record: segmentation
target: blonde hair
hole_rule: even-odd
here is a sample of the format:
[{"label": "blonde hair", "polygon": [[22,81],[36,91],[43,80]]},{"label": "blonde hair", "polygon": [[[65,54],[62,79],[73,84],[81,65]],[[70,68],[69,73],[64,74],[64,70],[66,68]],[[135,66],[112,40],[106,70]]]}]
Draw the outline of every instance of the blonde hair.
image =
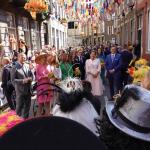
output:
[{"label": "blonde hair", "polygon": [[150,90],[150,71],[149,69],[145,76],[142,83],[142,86],[148,90]]},{"label": "blonde hair", "polygon": [[5,55],[2,59],[2,61],[5,61],[10,62],[10,58],[6,56]]}]

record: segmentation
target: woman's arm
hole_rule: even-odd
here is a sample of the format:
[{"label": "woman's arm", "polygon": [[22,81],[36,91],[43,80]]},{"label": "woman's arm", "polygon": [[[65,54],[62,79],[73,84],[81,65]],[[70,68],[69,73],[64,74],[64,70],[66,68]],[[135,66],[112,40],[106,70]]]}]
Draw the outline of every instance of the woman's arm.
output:
[{"label": "woman's arm", "polygon": [[89,66],[89,61],[87,60],[86,59],[85,68],[87,74],[92,74],[90,69]]}]

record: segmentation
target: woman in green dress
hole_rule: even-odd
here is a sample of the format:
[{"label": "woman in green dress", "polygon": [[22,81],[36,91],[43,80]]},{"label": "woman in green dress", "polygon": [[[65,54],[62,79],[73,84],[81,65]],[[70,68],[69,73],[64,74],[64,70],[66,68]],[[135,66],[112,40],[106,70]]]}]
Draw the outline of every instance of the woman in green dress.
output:
[{"label": "woman in green dress", "polygon": [[62,80],[63,80],[68,77],[73,77],[73,72],[72,65],[69,61],[69,55],[65,53],[62,53],[61,57],[61,61],[60,66],[62,74]]}]

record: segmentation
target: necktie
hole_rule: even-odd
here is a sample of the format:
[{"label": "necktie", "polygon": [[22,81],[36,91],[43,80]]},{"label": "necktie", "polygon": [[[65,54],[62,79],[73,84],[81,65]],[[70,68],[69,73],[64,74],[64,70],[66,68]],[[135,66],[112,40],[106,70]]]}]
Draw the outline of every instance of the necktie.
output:
[{"label": "necktie", "polygon": [[79,55],[79,63],[81,61],[81,57]]},{"label": "necktie", "polygon": [[26,77],[27,77],[27,69],[25,65],[23,63],[22,68],[22,69]]},{"label": "necktie", "polygon": [[116,55],[112,54],[112,63],[114,60],[115,56]]}]

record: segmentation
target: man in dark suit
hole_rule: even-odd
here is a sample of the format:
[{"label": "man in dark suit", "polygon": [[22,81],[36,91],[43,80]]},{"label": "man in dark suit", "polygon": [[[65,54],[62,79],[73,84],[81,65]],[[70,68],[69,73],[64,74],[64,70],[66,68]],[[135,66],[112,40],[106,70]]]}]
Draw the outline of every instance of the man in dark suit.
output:
[{"label": "man in dark suit", "polygon": [[78,67],[80,71],[80,76],[81,80],[84,80],[85,78],[85,58],[82,53],[83,53],[82,49],[81,48],[78,52],[76,58],[75,56],[74,65],[74,70]]},{"label": "man in dark suit", "polygon": [[12,100],[12,93],[14,89],[13,84],[12,86],[10,74],[11,73],[12,65],[11,65],[9,57],[4,57],[2,61],[3,65],[4,65],[2,73],[2,83],[1,87],[3,88],[3,92],[6,97],[9,107],[13,110],[15,110],[15,106]]},{"label": "man in dark suit", "polygon": [[112,47],[111,50],[111,54],[107,55],[105,63],[105,65],[107,72],[107,77],[109,81],[110,90],[111,100],[113,99],[114,94],[120,93],[118,92],[122,89],[121,76],[121,55],[117,53],[116,47]]},{"label": "man in dark suit", "polygon": [[29,65],[25,63],[26,57],[26,55],[22,53],[21,52],[18,56],[18,61],[14,67],[13,67],[11,76],[12,82],[15,88],[16,94],[16,111],[18,115],[24,117],[24,118],[28,118],[29,114],[30,107],[31,103],[31,95],[30,91],[32,78],[33,77],[32,74],[31,70],[29,69]]},{"label": "man in dark suit", "polygon": [[127,73],[128,69],[130,63],[133,58],[133,55],[131,51],[129,51],[129,47],[128,49],[127,45],[124,45],[124,49],[122,50],[120,54],[121,54],[122,63],[121,70],[121,75],[123,86],[123,87],[128,84],[129,74]]}]

